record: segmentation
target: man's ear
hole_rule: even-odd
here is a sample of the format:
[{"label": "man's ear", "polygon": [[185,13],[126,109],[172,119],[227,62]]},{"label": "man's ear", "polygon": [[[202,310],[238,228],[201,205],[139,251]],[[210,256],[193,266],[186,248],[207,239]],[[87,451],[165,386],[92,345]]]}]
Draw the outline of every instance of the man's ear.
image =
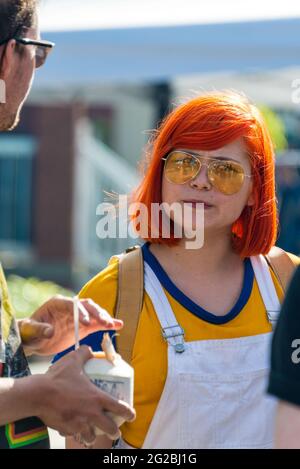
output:
[{"label": "man's ear", "polygon": [[3,54],[1,64],[0,76],[3,81],[7,80],[13,68],[16,58],[16,41],[13,39],[6,44],[4,53]]}]

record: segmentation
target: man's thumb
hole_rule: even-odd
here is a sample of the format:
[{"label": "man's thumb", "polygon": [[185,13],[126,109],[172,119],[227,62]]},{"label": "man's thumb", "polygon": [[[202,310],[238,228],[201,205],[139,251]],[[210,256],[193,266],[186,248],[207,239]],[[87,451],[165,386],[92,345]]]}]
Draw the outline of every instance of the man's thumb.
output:
[{"label": "man's thumb", "polygon": [[29,342],[35,339],[50,338],[53,334],[53,328],[50,324],[46,323],[39,322],[31,319],[29,319],[22,322],[20,330],[21,335],[23,343]]},{"label": "man's thumb", "polygon": [[88,346],[84,345],[83,344],[76,352],[79,359],[83,366],[89,359],[93,358],[92,350]]}]

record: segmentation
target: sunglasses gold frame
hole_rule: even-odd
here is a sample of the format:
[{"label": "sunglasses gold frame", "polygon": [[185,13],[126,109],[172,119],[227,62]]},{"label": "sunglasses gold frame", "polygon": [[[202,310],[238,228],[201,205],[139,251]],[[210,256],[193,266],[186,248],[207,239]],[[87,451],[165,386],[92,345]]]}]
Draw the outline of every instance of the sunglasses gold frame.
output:
[{"label": "sunglasses gold frame", "polygon": [[[193,153],[181,150],[173,150],[165,157],[161,159],[165,162],[164,169],[164,173],[167,179],[170,183],[183,185],[191,181],[197,177],[201,170],[204,165],[207,169],[207,175],[208,179],[213,186],[214,187],[221,192],[227,195],[231,195],[238,192],[241,188],[244,182],[244,178],[252,178],[252,175],[246,174],[242,164],[236,161],[228,159],[218,159],[217,157],[212,159],[207,163],[203,162],[201,159],[201,155],[196,155]],[[188,179],[181,182],[175,181],[170,178],[166,171],[167,163],[170,157],[175,154],[182,154],[186,155],[190,157],[197,162],[197,169],[195,173]],[[230,190],[225,190],[225,185],[222,189],[220,184],[218,184],[212,174],[217,163],[221,165],[225,163],[229,163],[239,168],[239,173],[242,177],[238,184]]]}]

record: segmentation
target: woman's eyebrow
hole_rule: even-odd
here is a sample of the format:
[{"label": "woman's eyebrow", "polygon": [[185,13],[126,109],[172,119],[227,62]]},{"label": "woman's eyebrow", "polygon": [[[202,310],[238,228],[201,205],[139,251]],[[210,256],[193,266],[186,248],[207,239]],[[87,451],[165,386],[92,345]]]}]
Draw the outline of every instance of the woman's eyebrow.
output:
[{"label": "woman's eyebrow", "polygon": [[214,156],[210,158],[215,159],[222,160],[231,161],[232,161],[240,163],[239,161],[235,159],[230,157],[220,156]]},{"label": "woman's eyebrow", "polygon": [[211,156],[205,156],[200,153],[192,151],[189,151],[181,150],[184,151],[193,155],[205,158],[212,159],[222,160],[229,161],[233,161],[238,163],[241,164],[241,162],[240,161],[233,158],[219,155],[214,156],[210,157]]}]

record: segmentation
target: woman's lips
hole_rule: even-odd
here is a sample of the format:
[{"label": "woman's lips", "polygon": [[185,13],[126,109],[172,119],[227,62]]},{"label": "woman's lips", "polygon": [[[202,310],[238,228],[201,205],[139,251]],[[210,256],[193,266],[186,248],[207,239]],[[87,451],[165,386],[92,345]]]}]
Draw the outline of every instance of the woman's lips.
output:
[{"label": "woman's lips", "polygon": [[203,204],[205,210],[208,209],[213,208],[213,205],[207,203],[207,202],[196,200],[184,200],[182,201],[184,204],[188,204],[193,207],[192,208],[196,209],[197,208],[197,204]]}]

